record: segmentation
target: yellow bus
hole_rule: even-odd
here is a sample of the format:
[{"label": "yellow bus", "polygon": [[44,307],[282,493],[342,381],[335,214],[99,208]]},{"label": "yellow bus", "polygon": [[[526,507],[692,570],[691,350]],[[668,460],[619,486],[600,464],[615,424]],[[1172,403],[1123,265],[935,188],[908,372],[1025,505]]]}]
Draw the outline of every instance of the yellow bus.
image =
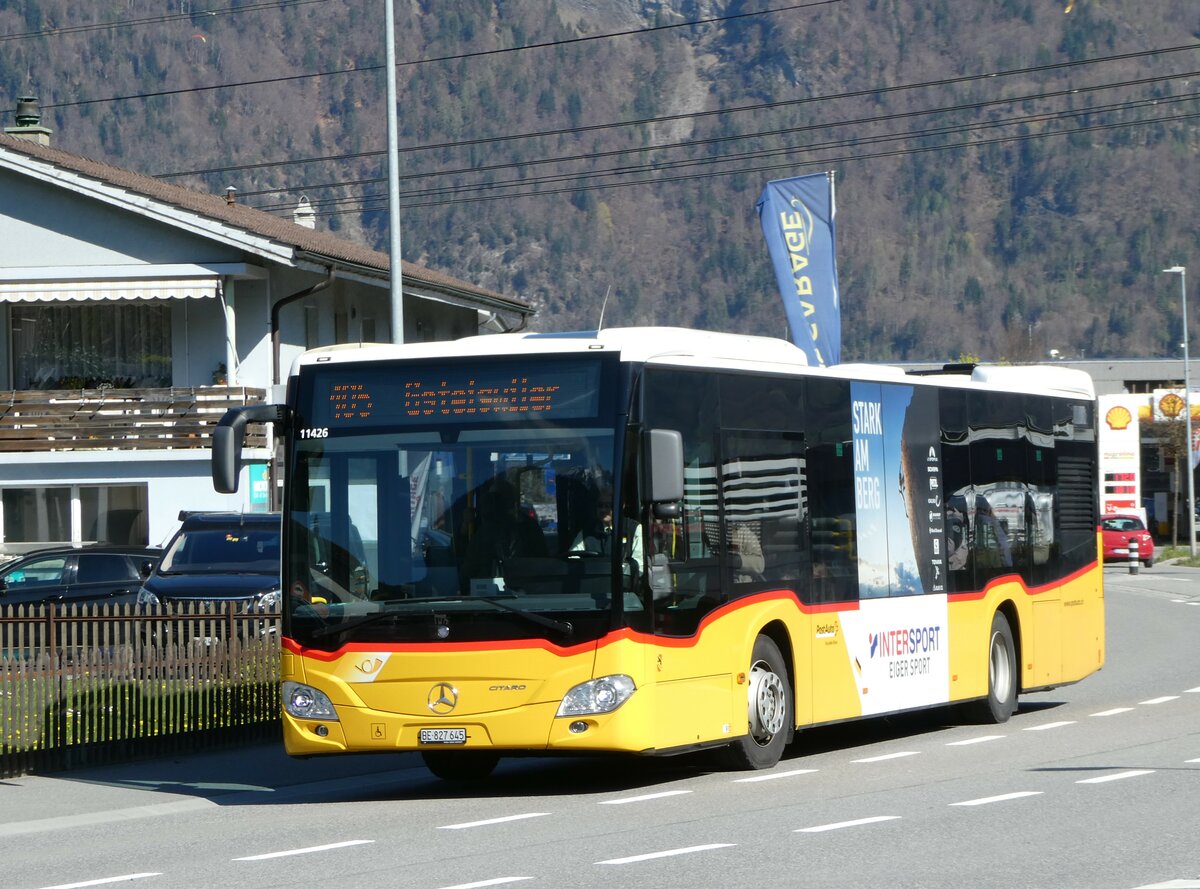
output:
[{"label": "yellow bus", "polygon": [[1019,694],[1075,682],[1101,668],[1105,658],[1102,564],[1098,558],[1096,400],[1088,375],[1060,367],[951,366],[926,374],[860,364],[810,369],[799,350],[782,340],[667,328],[627,328],[577,334],[504,334],[440,343],[317,349],[297,359],[284,405],[234,409],[214,434],[214,484],[227,493],[237,489],[245,424],[269,420],[285,440],[282,659],[283,734],[293,756],[419,750],[433,773],[446,778],[483,778],[503,756],[611,752],[661,756],[716,747],[731,768],[772,768],[799,728],[955,703],[971,718],[1003,723],[1014,712]]}]

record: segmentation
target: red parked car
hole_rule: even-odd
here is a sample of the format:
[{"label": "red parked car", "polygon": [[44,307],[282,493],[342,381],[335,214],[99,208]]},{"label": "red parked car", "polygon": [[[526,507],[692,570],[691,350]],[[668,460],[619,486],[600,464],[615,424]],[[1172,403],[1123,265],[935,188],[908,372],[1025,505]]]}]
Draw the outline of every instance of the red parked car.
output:
[{"label": "red parked car", "polygon": [[1101,526],[1103,541],[1103,556],[1106,561],[1129,561],[1129,541],[1136,540],[1138,544],[1138,559],[1148,568],[1154,564],[1154,545],[1152,537],[1139,517],[1132,515],[1107,515],[1101,518]]}]

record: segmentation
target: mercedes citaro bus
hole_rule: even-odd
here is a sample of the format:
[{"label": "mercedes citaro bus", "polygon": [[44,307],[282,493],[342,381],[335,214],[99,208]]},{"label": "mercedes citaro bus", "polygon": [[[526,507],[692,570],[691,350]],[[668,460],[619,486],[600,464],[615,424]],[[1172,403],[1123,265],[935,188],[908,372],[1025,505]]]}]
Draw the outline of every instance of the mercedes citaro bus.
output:
[{"label": "mercedes citaro bus", "polygon": [[954,366],[922,374],[862,364],[810,369],[798,349],[781,340],[667,328],[641,328],[570,334],[506,334],[435,343],[315,349],[295,361],[284,404],[233,409],[214,432],[214,482],[221,491],[236,491],[246,423],[269,421],[283,438],[282,685],[285,749],[298,756],[376,751],[420,751],[434,774],[454,778],[486,777],[503,755],[611,752],[658,756],[715,747],[733,769],[771,768],[800,728],[953,703],[973,718],[1004,722],[1021,694],[1077,681],[1102,667],[1105,657],[1102,565],[1098,558],[1096,410],[1090,377],[1062,367]]}]

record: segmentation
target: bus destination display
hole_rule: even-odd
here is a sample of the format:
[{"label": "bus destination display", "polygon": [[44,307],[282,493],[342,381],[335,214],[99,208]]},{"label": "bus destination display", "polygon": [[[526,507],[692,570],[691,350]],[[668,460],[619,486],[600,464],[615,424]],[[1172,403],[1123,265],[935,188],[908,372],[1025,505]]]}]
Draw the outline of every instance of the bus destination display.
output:
[{"label": "bus destination display", "polygon": [[314,418],[314,422],[333,427],[369,427],[447,422],[453,424],[538,418],[572,419],[595,415],[598,398],[599,368],[591,363],[570,362],[566,367],[558,364],[535,364],[466,368],[393,366],[389,369],[359,368],[352,373],[332,369],[324,370],[314,392],[314,414],[324,414],[325,420]]}]

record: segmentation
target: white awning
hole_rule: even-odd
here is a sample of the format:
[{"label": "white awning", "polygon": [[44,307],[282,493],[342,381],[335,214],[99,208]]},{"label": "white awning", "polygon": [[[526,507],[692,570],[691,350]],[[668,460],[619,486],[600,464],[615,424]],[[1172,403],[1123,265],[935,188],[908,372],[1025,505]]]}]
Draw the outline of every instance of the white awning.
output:
[{"label": "white awning", "polygon": [[200,298],[213,298],[217,297],[219,278],[204,279],[97,281],[75,281],[8,283],[0,283],[0,302],[107,301]]}]

